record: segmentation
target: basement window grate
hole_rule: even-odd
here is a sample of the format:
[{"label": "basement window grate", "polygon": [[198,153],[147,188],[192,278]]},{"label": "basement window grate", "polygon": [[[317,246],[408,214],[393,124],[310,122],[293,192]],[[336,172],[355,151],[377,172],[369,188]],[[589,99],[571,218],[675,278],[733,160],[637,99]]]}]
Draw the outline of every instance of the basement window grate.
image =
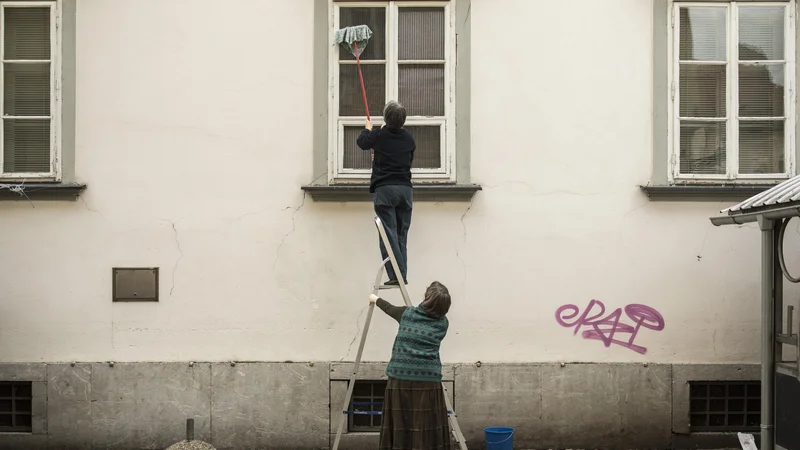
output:
[{"label": "basement window grate", "polygon": [[757,432],[760,428],[761,385],[759,381],[716,381],[712,382],[690,382],[690,432]]},{"label": "basement window grate", "polygon": [[32,382],[0,382],[0,432],[9,432],[30,433],[32,430]]},{"label": "basement window grate", "polygon": [[384,399],[384,393],[387,385],[387,381],[379,381],[357,380],[354,387],[353,396],[351,401],[348,427],[348,431],[353,432],[379,432],[382,424],[382,410]]}]

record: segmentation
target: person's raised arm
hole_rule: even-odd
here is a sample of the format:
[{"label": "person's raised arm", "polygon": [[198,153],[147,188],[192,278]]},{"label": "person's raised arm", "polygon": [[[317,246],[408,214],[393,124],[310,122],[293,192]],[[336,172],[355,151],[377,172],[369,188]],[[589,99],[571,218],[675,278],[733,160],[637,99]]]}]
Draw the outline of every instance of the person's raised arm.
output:
[{"label": "person's raised arm", "polygon": [[382,310],[388,315],[394,319],[399,323],[406,308],[393,305],[383,299],[376,296],[373,293],[370,297],[370,301],[374,303]]},{"label": "person's raised arm", "polygon": [[361,133],[357,139],[357,145],[363,150],[371,150],[377,141],[377,137],[379,130],[373,130],[372,122],[368,119],[365,125],[365,129]]}]

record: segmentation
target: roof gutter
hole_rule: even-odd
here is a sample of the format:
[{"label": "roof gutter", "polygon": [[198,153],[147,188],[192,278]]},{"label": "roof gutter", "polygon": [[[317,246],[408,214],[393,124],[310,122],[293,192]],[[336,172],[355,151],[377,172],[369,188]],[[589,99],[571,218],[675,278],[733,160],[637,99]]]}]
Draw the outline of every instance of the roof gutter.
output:
[{"label": "roof gutter", "polygon": [[765,219],[774,220],[800,216],[800,206],[794,206],[792,207],[782,208],[778,209],[761,211],[749,213],[730,216],[721,216],[709,218],[714,226],[732,225],[738,225],[756,222],[759,216],[763,216]]}]

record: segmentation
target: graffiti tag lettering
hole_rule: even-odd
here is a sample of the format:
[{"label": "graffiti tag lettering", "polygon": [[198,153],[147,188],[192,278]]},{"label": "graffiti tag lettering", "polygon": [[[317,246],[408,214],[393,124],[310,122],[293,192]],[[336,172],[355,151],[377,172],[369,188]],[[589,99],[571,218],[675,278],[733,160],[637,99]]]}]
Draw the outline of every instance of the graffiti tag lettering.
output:
[{"label": "graffiti tag lettering", "polygon": [[[589,327],[582,332],[583,339],[598,340],[604,343],[605,347],[609,347],[613,344],[632,350],[641,354],[646,354],[647,348],[634,343],[639,332],[643,328],[655,331],[660,331],[664,329],[665,323],[663,316],[655,309],[645,305],[637,304],[629,304],[624,309],[626,315],[632,324],[622,322],[622,315],[623,309],[619,308],[607,315],[605,306],[600,300],[591,300],[583,313],[578,306],[570,304],[564,305],[556,310],[556,320],[564,328],[574,328],[574,336],[583,328]],[[620,335],[629,335],[628,340],[622,340]]]}]

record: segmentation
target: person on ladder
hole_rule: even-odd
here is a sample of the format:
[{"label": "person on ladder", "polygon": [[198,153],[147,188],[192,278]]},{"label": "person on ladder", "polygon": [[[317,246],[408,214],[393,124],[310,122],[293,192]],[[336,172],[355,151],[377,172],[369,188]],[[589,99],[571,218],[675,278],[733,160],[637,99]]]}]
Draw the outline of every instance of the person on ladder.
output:
[{"label": "person on ladder", "polygon": [[[396,101],[389,101],[384,108],[384,127],[374,129],[371,120],[367,118],[365,126],[357,140],[357,145],[363,150],[373,150],[372,171],[369,190],[373,198],[375,212],[382,222],[402,275],[404,284],[407,284],[407,237],[411,222],[413,202],[413,189],[411,179],[411,170],[416,147],[414,137],[403,128],[406,118],[406,109]],[[386,269],[389,280],[384,284],[389,286],[400,284],[391,264],[387,264]],[[379,237],[381,256],[384,261],[388,254]]]},{"label": "person on ladder", "polygon": [[379,450],[451,450],[452,443],[448,421],[448,410],[442,387],[442,366],[439,351],[441,343],[448,331],[449,322],[446,316],[451,305],[451,299],[448,289],[439,282],[434,282],[426,289],[424,299],[419,306],[394,306],[373,294],[369,300],[399,323],[399,329],[393,346],[391,358],[386,370],[388,380],[383,402]]}]

